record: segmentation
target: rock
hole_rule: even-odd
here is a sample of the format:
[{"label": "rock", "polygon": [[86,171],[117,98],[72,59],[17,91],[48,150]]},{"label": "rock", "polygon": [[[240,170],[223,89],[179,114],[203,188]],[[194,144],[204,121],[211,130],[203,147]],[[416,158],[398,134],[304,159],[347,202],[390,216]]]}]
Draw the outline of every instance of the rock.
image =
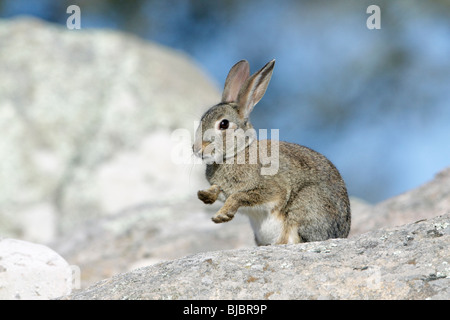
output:
[{"label": "rock", "polygon": [[[217,88],[192,60],[183,53],[115,31],[99,30],[72,30],[31,18],[20,18],[0,21],[0,126],[2,130],[2,141],[0,145],[0,174],[2,181],[0,188],[0,234],[46,244],[62,235],[74,231],[88,220],[116,213],[143,204],[168,204],[183,201],[197,190],[197,185],[204,182],[203,174],[193,165],[177,165],[173,148],[179,143],[171,137],[174,130],[185,129],[193,135],[194,123],[203,112],[221,97]],[[39,227],[31,224],[31,220],[39,221]]]},{"label": "rock", "polygon": [[72,268],[62,257],[48,247],[24,241],[13,239],[0,239],[0,300],[9,299],[51,299],[63,295],[70,294],[73,285],[77,280],[73,275],[80,275],[76,268]]},{"label": "rock", "polygon": [[450,213],[450,167],[438,173],[433,180],[417,188],[382,202],[374,206],[370,206],[369,204],[353,199],[352,204],[352,224],[350,236],[361,234],[365,232],[383,227],[398,226],[418,220],[431,218],[444,213]]},{"label": "rock", "polygon": [[64,299],[262,299],[450,299],[450,214],[428,220],[420,221],[399,227],[378,230],[348,239],[337,239],[293,245],[257,247],[236,250],[209,252],[201,253],[139,269],[104,280],[87,289],[65,297]]},{"label": "rock", "polygon": [[237,215],[232,223],[216,224],[210,220],[220,204],[208,207],[198,200],[193,199],[187,202],[169,206],[159,205],[137,207],[83,225],[78,231],[61,238],[51,245],[72,264],[78,266],[81,271],[81,287],[85,288],[105,278],[140,267],[178,258],[191,254],[208,251],[250,247],[254,246],[253,234],[248,219],[241,215]]}]

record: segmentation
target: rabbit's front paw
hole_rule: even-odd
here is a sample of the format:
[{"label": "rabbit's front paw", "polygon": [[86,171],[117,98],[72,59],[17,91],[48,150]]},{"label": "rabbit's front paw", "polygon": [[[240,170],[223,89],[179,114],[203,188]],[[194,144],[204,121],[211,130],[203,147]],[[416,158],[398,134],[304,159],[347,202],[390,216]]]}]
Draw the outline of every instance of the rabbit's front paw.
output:
[{"label": "rabbit's front paw", "polygon": [[199,200],[200,200],[206,204],[213,204],[217,199],[217,194],[209,192],[208,190],[199,190],[197,194]]},{"label": "rabbit's front paw", "polygon": [[212,221],[216,223],[220,223],[227,222],[233,219],[235,214],[235,212],[221,212],[221,210],[215,214],[212,218]]},{"label": "rabbit's front paw", "polygon": [[206,204],[211,204],[215,202],[218,198],[219,195],[221,191],[220,187],[216,185],[212,185],[209,189],[205,190],[199,190],[197,193],[198,199],[199,199]]}]

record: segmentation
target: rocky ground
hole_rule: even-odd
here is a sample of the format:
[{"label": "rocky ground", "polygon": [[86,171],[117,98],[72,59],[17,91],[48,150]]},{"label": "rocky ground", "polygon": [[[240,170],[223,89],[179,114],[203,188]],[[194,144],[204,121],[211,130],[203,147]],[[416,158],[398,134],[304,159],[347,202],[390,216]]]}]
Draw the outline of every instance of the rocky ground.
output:
[{"label": "rocky ground", "polygon": [[[194,197],[179,206],[143,208],[139,211],[133,211],[97,221],[54,245],[55,250],[60,253],[73,264],[79,265],[83,272],[82,279],[83,287],[121,272],[130,271],[136,268],[197,253],[233,249],[250,248],[254,249],[253,234],[247,218],[239,215],[231,222],[218,225],[212,223],[210,218],[217,209],[218,205],[206,207]],[[356,199],[352,199],[352,229],[349,240],[364,236],[366,232],[388,227],[400,226],[423,219],[427,219],[443,214],[450,213],[450,168],[438,174],[434,180],[418,188],[388,200],[377,205],[371,206]],[[166,212],[163,218],[157,215]],[[448,237],[443,240],[449,241]]]},{"label": "rocky ground", "polygon": [[326,241],[292,245],[257,247],[235,250],[225,250],[201,253],[135,270],[102,281],[64,299],[448,299],[450,295],[450,267],[449,262],[450,214],[428,220],[424,220],[394,228],[381,229],[348,239],[334,239]]},{"label": "rocky ground", "polygon": [[[17,299],[25,297],[47,299],[62,296],[66,299],[176,299],[184,298],[313,299],[386,299],[449,299],[449,258],[450,168],[445,169],[427,184],[373,206],[352,198],[352,230],[349,238],[288,246],[255,247],[250,226],[246,218],[239,215],[229,223],[217,225],[209,220],[220,205],[206,206],[196,199],[196,191],[207,186],[201,165],[179,164],[180,154],[175,152],[179,129],[193,134],[194,122],[208,107],[219,100],[219,90],[191,59],[183,54],[121,33],[106,31],[72,31],[33,19],[23,18],[12,20],[0,20],[0,125],[2,129],[0,148],[0,236],[4,238],[0,243],[0,298]],[[60,285],[36,278],[28,283],[13,280],[24,276],[24,269],[52,273],[53,261],[63,269]],[[73,283],[82,287],[68,296],[66,270],[71,270]]]}]

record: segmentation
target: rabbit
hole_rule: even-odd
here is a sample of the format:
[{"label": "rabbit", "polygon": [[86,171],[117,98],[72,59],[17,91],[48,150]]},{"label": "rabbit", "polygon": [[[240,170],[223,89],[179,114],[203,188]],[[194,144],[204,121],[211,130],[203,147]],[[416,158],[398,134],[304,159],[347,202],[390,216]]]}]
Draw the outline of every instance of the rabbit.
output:
[{"label": "rabbit", "polygon": [[[206,178],[211,185],[208,189],[198,191],[197,197],[206,204],[211,204],[218,200],[223,201],[225,205],[211,218],[216,224],[231,221],[238,210],[248,216],[254,233],[254,238],[257,245],[291,244],[314,241],[320,241],[332,238],[345,238],[349,235],[351,220],[350,205],[346,187],[344,182],[335,166],[323,155],[307,147],[292,143],[270,140],[256,140],[255,131],[249,120],[250,113],[265,93],[273,72],[275,60],[269,62],[260,70],[250,77],[249,64],[246,60],[241,60],[232,67],[226,79],[221,102],[215,105],[205,112],[195,133],[193,148],[194,155],[203,159],[206,164]],[[278,170],[271,174],[262,174],[262,170],[267,166],[259,154],[251,161],[252,150],[264,146],[274,154],[278,151]],[[225,147],[227,138],[238,130],[254,133],[246,135],[246,141],[231,148]],[[215,149],[214,145],[223,145]]]}]

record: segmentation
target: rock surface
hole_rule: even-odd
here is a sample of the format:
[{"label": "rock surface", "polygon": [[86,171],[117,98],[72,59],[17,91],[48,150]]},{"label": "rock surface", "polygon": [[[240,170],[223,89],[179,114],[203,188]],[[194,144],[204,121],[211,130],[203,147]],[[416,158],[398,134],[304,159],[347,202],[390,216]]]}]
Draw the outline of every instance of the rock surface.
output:
[{"label": "rock surface", "polygon": [[397,226],[412,222],[420,219],[424,219],[447,213],[450,213],[450,167],[449,167],[436,174],[433,180],[419,187],[389,199],[373,206],[359,202],[352,203],[352,227],[350,236],[387,226]]},{"label": "rock surface", "polygon": [[202,253],[142,268],[104,280],[87,289],[64,298],[67,299],[450,299],[450,215],[446,214],[429,220],[420,221],[395,228],[377,230],[349,239],[337,239],[293,245],[258,247],[235,250]]},{"label": "rock surface", "polygon": [[0,300],[41,299],[50,299],[69,294],[76,280],[74,274],[76,277],[77,270],[73,268],[59,255],[48,247],[41,245],[14,239],[0,239]]},{"label": "rock surface", "polygon": [[202,203],[192,202],[169,206],[144,206],[87,224],[77,232],[61,238],[59,242],[51,245],[72,264],[79,266],[81,270],[81,284],[83,288],[103,279],[111,277],[119,273],[132,270],[138,267],[146,266],[160,262],[178,258],[195,253],[216,250],[224,250],[232,248],[254,247],[253,234],[247,218],[239,215],[230,223],[217,225],[210,221],[216,206],[210,208],[210,214],[205,212]]}]

